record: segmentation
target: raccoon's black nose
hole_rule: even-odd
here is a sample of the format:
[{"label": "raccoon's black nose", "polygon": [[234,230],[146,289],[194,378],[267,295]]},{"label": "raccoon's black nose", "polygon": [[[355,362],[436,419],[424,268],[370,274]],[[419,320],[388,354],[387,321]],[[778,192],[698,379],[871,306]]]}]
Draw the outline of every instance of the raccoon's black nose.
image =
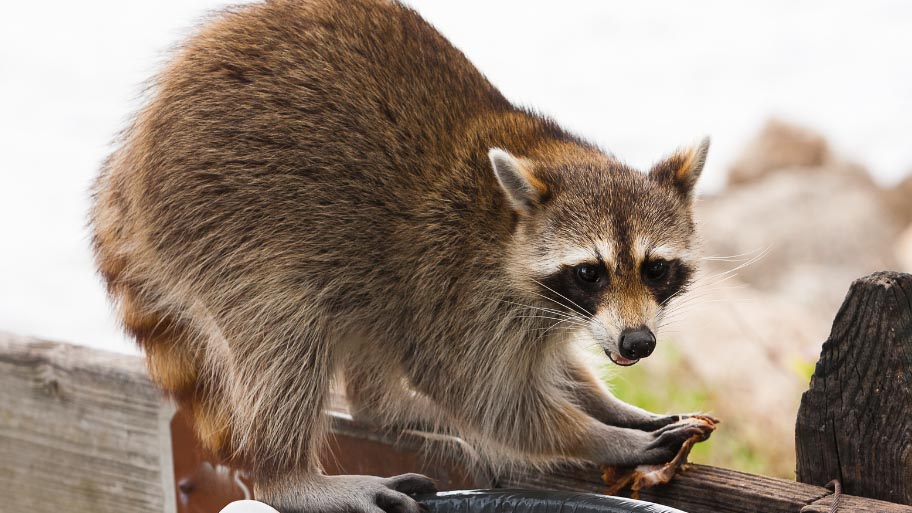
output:
[{"label": "raccoon's black nose", "polygon": [[625,329],[621,334],[619,342],[619,352],[621,356],[627,359],[634,360],[647,357],[652,353],[656,345],[656,339],[652,332],[645,327],[634,329]]}]

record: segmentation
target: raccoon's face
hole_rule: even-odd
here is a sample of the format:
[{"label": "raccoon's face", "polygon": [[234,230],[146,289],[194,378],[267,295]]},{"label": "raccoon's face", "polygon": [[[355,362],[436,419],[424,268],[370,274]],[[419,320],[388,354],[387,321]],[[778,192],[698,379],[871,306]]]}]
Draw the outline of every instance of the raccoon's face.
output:
[{"label": "raccoon's face", "polygon": [[496,175],[518,217],[508,263],[513,282],[528,304],[535,304],[541,317],[550,317],[554,332],[581,330],[591,336],[617,365],[631,365],[652,353],[656,344],[655,334],[668,303],[685,291],[696,270],[696,238],[692,216],[693,190],[707,154],[708,139],[699,145],[676,153],[654,166],[648,174],[636,171],[607,156],[590,151],[546,161],[516,157],[498,148],[488,153]]}]

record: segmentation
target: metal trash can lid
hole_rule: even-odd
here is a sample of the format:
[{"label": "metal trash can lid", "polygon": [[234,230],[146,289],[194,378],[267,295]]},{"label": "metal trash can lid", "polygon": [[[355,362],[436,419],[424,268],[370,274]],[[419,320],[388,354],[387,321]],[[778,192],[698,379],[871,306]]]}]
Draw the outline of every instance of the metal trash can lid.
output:
[{"label": "metal trash can lid", "polygon": [[637,500],[596,494],[573,492],[500,489],[442,492],[435,495],[422,495],[415,498],[426,505],[432,513],[631,513],[686,513],[677,509]]},{"label": "metal trash can lid", "polygon": [[[415,499],[427,506],[431,513],[685,513],[680,510],[638,500],[587,493],[548,491],[493,489],[443,492],[432,495],[420,495]],[[250,500],[235,501],[221,510],[221,513],[279,513],[264,503]]]}]

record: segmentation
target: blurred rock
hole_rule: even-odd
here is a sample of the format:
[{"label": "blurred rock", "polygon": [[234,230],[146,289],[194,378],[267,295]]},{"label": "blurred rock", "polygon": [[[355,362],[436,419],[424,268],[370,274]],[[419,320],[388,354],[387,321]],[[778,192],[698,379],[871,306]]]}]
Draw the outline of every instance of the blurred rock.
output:
[{"label": "blurred rock", "polygon": [[829,160],[830,153],[825,139],[819,134],[811,130],[787,123],[780,120],[773,119],[768,121],[756,138],[750,143],[741,156],[732,166],[728,178],[728,186],[736,186],[761,180],[771,172],[784,168],[795,167],[811,168],[821,166]]},{"label": "blurred rock", "polygon": [[670,325],[660,331],[660,337],[675,342],[689,365],[714,394],[711,413],[723,419],[725,428],[763,461],[765,472],[781,477],[791,477],[795,467],[794,426],[802,391],[807,389],[809,375],[804,369],[812,368],[832,319],[814,314],[784,297],[763,292],[734,278],[715,277],[709,272],[699,276],[691,293],[669,308]]},{"label": "blurred rock", "polygon": [[691,292],[669,307],[668,323],[660,333],[679,346],[688,368],[711,390],[725,391],[713,396],[713,413],[727,420],[733,437],[763,459],[767,473],[791,477],[794,469],[794,424],[801,393],[807,389],[809,377],[838,309],[854,279],[885,268],[912,271],[912,177],[889,190],[878,187],[864,168],[838,158],[820,134],[776,120],[769,122],[733,166],[726,191],[698,200],[696,217],[704,243],[702,270]]},{"label": "blurred rock", "polygon": [[[829,170],[809,173],[791,168],[770,173],[764,180],[726,191],[716,197],[708,198],[698,204],[697,217],[705,241],[704,254],[710,257],[725,257],[734,255],[755,256],[764,251],[766,256],[738,271],[739,278],[757,289],[791,299],[816,312],[834,314],[851,282],[856,278],[878,270],[897,268],[893,249],[900,227],[883,201],[881,191],[852,172]],[[707,260],[707,268],[719,272],[733,268],[737,262]]]},{"label": "blurred rock", "polygon": [[885,198],[891,211],[899,222],[903,224],[908,223],[912,223],[912,170],[909,175],[902,181],[895,186],[885,192]]},{"label": "blurred rock", "polygon": [[[894,246],[900,230],[907,224],[897,212],[900,204],[912,214],[912,178],[891,192],[879,188],[864,168],[840,159],[830,150],[824,138],[815,132],[772,119],[743,153],[731,171],[730,187],[715,197],[704,198],[697,206],[697,217],[705,242],[704,254],[711,257],[752,256],[767,252],[762,258],[738,271],[739,279],[761,291],[788,299],[818,315],[833,315],[840,304],[848,286],[854,279],[874,271],[898,268]],[[706,260],[707,270],[719,272],[734,267],[734,261]]]},{"label": "blurred rock", "polygon": [[898,270],[908,273],[912,273],[912,223],[899,235],[895,248],[895,256],[898,262]]}]

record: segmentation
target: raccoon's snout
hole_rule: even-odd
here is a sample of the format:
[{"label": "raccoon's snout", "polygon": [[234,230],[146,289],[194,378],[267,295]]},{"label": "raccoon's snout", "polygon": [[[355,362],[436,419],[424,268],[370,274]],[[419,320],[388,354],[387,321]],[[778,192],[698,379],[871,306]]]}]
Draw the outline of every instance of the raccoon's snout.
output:
[{"label": "raccoon's snout", "polygon": [[656,345],[656,339],[653,333],[646,326],[634,329],[628,328],[621,333],[618,345],[619,352],[622,357],[629,360],[636,360],[650,356],[654,350]]}]

